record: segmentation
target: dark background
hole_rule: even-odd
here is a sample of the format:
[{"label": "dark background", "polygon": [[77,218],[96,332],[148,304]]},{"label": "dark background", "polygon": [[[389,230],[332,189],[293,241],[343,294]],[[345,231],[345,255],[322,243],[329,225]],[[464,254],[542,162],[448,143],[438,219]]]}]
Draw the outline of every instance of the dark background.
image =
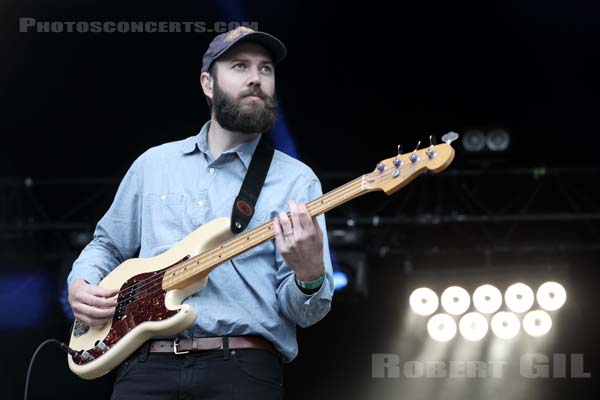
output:
[{"label": "dark background", "polygon": [[[355,220],[360,242],[335,244],[336,252],[360,251],[368,262],[368,294],[359,294],[350,287],[336,295],[331,313],[313,328],[299,329],[300,355],[285,371],[287,398],[482,398],[538,398],[561,399],[573,396],[590,399],[598,369],[597,289],[599,250],[598,136],[599,4],[593,1],[521,1],[429,1],[391,5],[375,2],[211,2],[181,1],[170,4],[142,2],[3,1],[0,7],[0,103],[2,220],[0,243],[4,292],[2,306],[19,314],[20,305],[34,297],[43,305],[35,323],[20,327],[3,326],[0,338],[4,346],[0,374],[5,399],[21,397],[27,364],[38,343],[51,336],[67,341],[69,322],[59,301],[64,278],[78,252],[77,235],[88,231],[108,207],[120,178],[135,158],[150,146],[194,135],[210,116],[198,82],[202,55],[215,34],[205,33],[19,33],[18,18],[29,17],[47,21],[258,21],[260,30],[274,34],[286,44],[290,55],[277,67],[277,89],[282,112],[302,158],[320,176],[326,191],[373,168],[379,160],[394,156],[398,142],[410,151],[418,140],[450,131],[505,129],[512,135],[508,153],[475,156],[464,151],[458,141],[456,159],[444,174],[422,177],[391,198],[371,193],[329,215],[329,226],[349,235],[348,218]],[[394,353],[407,361],[420,341],[403,335],[408,326],[403,317],[410,291],[424,283],[440,291],[448,284],[461,284],[470,290],[485,280],[504,287],[516,279],[535,285],[549,279],[562,279],[570,296],[541,352],[583,354],[592,379],[485,380],[371,379],[371,354]],[[33,367],[30,398],[108,398],[114,375],[86,383],[71,374],[62,355],[55,348],[43,350]],[[8,280],[23,273],[47,276],[46,284]],[[369,222],[375,214],[387,220],[375,228]],[[449,218],[458,214],[473,218],[463,223]],[[532,341],[521,340],[526,350]]]}]

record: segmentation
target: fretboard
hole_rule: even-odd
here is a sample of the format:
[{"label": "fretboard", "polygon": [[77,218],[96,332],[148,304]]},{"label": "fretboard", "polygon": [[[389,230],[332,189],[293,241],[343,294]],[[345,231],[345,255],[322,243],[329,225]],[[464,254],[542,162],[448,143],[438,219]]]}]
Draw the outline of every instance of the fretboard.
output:
[{"label": "fretboard", "polygon": [[[180,289],[207,275],[210,271],[219,265],[265,242],[274,238],[273,222],[269,221],[247,232],[238,235],[223,243],[217,247],[177,264],[166,271],[163,278],[162,287],[165,290]],[[363,175],[313,200],[306,204],[309,214],[314,217],[318,216],[342,204],[371,190],[365,188],[365,180],[367,176]]]}]

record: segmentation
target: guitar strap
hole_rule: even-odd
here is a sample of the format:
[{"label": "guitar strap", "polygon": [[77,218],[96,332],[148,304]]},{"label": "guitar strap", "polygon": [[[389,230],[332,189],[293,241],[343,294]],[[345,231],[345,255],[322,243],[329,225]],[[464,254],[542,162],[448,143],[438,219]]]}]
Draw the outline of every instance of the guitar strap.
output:
[{"label": "guitar strap", "polygon": [[239,193],[234,202],[232,212],[230,229],[235,234],[239,233],[247,227],[255,211],[255,205],[265,181],[271,162],[274,152],[274,147],[266,140],[266,134],[263,133],[255,150],[247,171]]}]

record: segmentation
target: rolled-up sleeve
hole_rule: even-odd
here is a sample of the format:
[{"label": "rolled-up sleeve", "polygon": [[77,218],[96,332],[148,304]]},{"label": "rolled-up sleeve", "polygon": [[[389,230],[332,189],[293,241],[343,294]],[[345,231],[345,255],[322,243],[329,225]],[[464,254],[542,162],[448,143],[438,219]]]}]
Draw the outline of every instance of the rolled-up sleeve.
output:
[{"label": "rolled-up sleeve", "polygon": [[127,259],[133,257],[139,250],[141,238],[142,193],[143,175],[143,156],[140,156],[130,167],[120,184],[112,204],[106,213],[97,224],[91,241],[83,250],[74,263],[67,280],[69,287],[76,279],[83,279],[95,285],[118,265]]},{"label": "rolled-up sleeve", "polygon": [[[277,278],[278,283],[277,290],[278,301],[283,314],[290,320],[302,327],[308,327],[320,321],[330,310],[334,287],[333,274],[325,218],[323,214],[316,217],[323,234],[323,260],[325,268],[325,280],[318,291],[309,295],[302,292],[295,283],[293,270],[286,264],[278,250],[276,248]],[[315,178],[308,183],[304,185],[294,199],[298,202],[307,203],[322,195],[322,189],[319,180]]]}]

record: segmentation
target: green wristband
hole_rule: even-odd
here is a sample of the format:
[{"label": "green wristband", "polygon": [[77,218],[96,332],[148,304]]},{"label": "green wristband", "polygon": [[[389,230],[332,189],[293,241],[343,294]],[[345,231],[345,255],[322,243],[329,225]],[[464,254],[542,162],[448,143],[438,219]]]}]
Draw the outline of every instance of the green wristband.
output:
[{"label": "green wristband", "polygon": [[298,286],[304,289],[312,290],[320,288],[323,282],[325,277],[325,273],[322,273],[317,279],[310,281],[304,281],[300,280],[295,276],[294,278]]}]

